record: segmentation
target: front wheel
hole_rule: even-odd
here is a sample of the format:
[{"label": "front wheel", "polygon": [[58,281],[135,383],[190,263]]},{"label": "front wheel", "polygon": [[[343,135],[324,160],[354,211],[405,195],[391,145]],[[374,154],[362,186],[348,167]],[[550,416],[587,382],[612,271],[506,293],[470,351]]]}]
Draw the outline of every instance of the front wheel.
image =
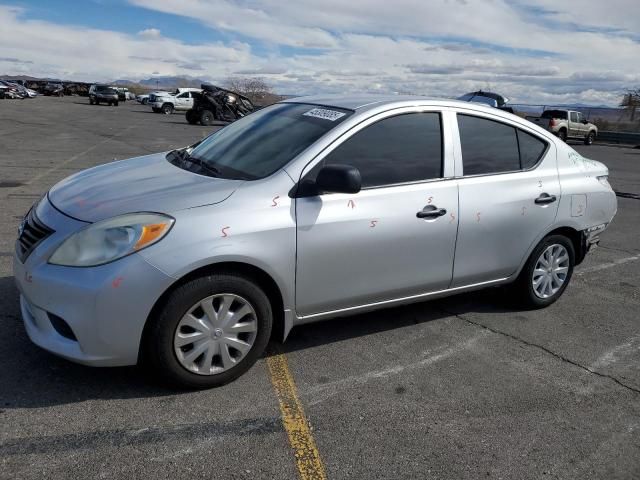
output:
[{"label": "front wheel", "polygon": [[185,117],[189,124],[193,125],[197,123],[198,122],[197,113],[193,110],[191,109],[186,112]]},{"label": "front wheel", "polygon": [[168,115],[172,113],[173,113],[174,107],[170,104],[164,104],[161,108],[162,113]]},{"label": "front wheel", "polygon": [[589,132],[584,141],[585,145],[592,145],[594,142],[595,138],[595,134],[592,130],[591,132]]},{"label": "front wheel", "polygon": [[560,235],[551,235],[542,240],[534,250],[527,261],[514,286],[523,306],[531,308],[543,308],[555,302],[564,292],[571,278],[575,263],[575,251],[572,243],[567,237]]},{"label": "front wheel", "polygon": [[115,106],[118,106],[119,104],[118,100],[117,102],[116,100],[114,103]]},{"label": "front wheel", "polygon": [[236,379],[248,370],[264,351],[270,337],[272,326],[272,312],[269,300],[260,287],[250,279],[232,273],[211,275],[195,279],[181,286],[172,292],[159,315],[149,327],[143,347],[143,364],[161,379],[175,386],[190,388],[209,388],[219,386]]},{"label": "front wheel", "polygon": [[203,110],[200,115],[200,124],[203,126],[210,126],[214,120],[214,116],[212,112],[208,110]]}]

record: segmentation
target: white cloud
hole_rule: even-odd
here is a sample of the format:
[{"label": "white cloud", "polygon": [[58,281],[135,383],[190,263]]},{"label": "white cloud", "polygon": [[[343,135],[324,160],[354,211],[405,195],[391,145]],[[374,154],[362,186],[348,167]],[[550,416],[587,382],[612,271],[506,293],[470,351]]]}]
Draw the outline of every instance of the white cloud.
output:
[{"label": "white cloud", "polygon": [[[105,80],[119,78],[148,78],[151,72],[162,75],[191,75],[217,82],[231,75],[264,75],[282,94],[387,91],[452,97],[478,88],[493,88],[517,102],[586,102],[616,104],[625,88],[640,84],[640,42],[640,15],[633,15],[637,0],[609,0],[605,5],[596,0],[539,1],[475,0],[348,0],[299,0],[290,3],[279,0],[128,0],[139,7],[185,17],[226,34],[224,38],[243,39],[193,44],[166,37],[155,27],[130,35],[108,30],[81,28],[25,19],[18,8],[0,6],[0,43],[3,47],[0,72],[64,76],[82,80]],[[92,49],[86,49],[87,39],[91,37]],[[574,25],[577,17],[583,25]]]},{"label": "white cloud", "polygon": [[162,35],[161,34],[160,30],[155,28],[150,28],[139,31],[138,34],[140,37],[152,39],[154,38],[158,38]]}]

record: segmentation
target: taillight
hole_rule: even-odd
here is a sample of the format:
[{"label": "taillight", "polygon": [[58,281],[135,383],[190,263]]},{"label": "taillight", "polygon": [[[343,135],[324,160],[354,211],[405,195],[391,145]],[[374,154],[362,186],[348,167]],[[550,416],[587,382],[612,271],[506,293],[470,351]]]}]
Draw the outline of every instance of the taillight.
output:
[{"label": "taillight", "polygon": [[550,119],[549,123],[549,127],[555,127],[556,125],[556,120],[552,118],[553,119]]}]

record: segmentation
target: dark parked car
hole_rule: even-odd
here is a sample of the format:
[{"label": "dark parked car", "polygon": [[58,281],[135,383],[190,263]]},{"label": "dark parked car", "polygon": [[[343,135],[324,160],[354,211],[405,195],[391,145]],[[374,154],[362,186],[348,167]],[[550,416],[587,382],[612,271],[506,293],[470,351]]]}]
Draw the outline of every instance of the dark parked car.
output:
[{"label": "dark parked car", "polygon": [[119,95],[116,89],[112,87],[105,85],[92,85],[89,91],[89,101],[91,105],[95,104],[106,103],[109,105],[113,105],[118,106],[119,100]]},{"label": "dark parked car", "polygon": [[64,96],[64,88],[62,84],[60,83],[56,83],[50,82],[45,85],[45,86],[43,90],[43,94],[46,96],[57,96],[61,97]]},{"label": "dark parked car", "polygon": [[186,112],[186,119],[191,124],[199,123],[204,126],[210,125],[215,120],[228,122],[232,122],[254,111],[255,107],[251,101],[246,97],[237,93],[209,84],[201,84],[202,93],[193,92],[193,108]]}]

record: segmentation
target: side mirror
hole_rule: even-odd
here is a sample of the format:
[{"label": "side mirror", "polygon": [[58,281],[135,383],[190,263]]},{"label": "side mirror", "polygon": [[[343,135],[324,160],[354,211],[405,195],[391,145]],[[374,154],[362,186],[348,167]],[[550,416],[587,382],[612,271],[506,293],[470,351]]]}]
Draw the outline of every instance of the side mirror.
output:
[{"label": "side mirror", "polygon": [[315,183],[316,193],[358,193],[361,189],[361,176],[359,170],[353,166],[345,165],[326,165],[319,170]]},{"label": "side mirror", "polygon": [[586,125],[587,123],[588,125],[589,121],[585,119],[581,122]]}]

